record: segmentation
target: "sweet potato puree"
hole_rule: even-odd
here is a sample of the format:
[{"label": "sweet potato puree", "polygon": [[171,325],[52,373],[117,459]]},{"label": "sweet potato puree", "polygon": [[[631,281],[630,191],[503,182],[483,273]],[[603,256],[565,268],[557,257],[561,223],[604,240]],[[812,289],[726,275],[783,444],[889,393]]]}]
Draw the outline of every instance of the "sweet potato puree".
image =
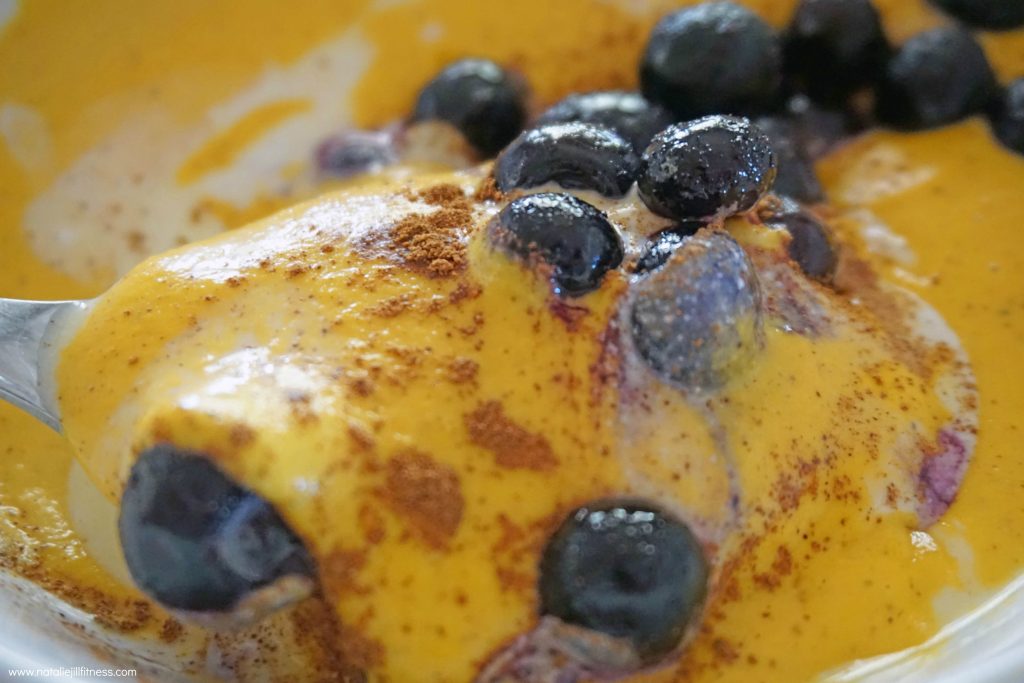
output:
[{"label": "sweet potato puree", "polygon": [[[627,266],[610,273],[599,291],[567,303],[554,299],[546,283],[485,245],[481,231],[499,205],[477,193],[487,168],[457,172],[404,168],[338,188],[309,169],[314,142],[339,128],[381,126],[406,114],[417,88],[452,57],[478,53],[521,68],[539,105],[576,90],[634,86],[635,63],[649,26],[671,3],[522,2],[506,16],[491,4],[427,0],[405,3],[301,2],[283,16],[278,2],[161,2],[68,4],[38,0],[18,3],[0,33],[0,263],[0,296],[81,299],[105,292],[63,352],[56,383],[67,436],[57,435],[5,403],[0,412],[0,566],[96,616],[98,625],[145,641],[190,676],[274,674],[326,681],[332,671],[364,671],[370,681],[469,681],[499,649],[535,625],[537,559],[554,526],[574,507],[606,496],[633,495],[658,501],[691,525],[710,556],[712,580],[706,613],[685,652],[631,681],[808,681],[844,663],[917,645],[1017,575],[1024,566],[1024,465],[1018,455],[1024,411],[1024,240],[1023,159],[1001,149],[980,119],[917,135],[873,131],[846,144],[818,165],[831,202],[822,208],[844,249],[833,289],[802,278],[785,256],[785,238],[751,215],[724,226],[749,252],[764,281],[768,315],[759,352],[720,392],[695,402],[631,364],[615,323],[631,282]],[[96,540],[76,498],[92,483],[115,504],[136,453],[160,441],[208,453],[222,469],[271,501],[307,545],[318,566],[321,590],[315,599],[239,634],[217,635],[178,621],[130,586],[115,547]],[[893,40],[943,20],[915,1],[878,0]],[[663,222],[629,198],[603,205],[632,248]],[[1024,33],[985,35],[983,41],[1002,80],[1024,74]],[[971,459],[955,501],[928,475],[934,461],[960,470]],[[750,0],[748,4],[777,26],[788,18],[792,1]],[[132,647],[89,635],[91,645],[126,665]],[[277,642],[259,657],[243,655],[246,640]]]}]

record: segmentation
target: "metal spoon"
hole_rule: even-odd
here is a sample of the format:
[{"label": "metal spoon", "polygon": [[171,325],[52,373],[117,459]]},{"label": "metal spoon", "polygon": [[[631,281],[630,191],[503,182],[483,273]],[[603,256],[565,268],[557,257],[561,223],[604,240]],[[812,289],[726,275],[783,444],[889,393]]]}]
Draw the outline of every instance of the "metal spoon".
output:
[{"label": "metal spoon", "polygon": [[26,411],[59,433],[63,430],[56,398],[55,383],[57,351],[73,329],[77,328],[76,322],[82,319],[91,302],[79,300],[44,302],[0,298],[0,398]]}]

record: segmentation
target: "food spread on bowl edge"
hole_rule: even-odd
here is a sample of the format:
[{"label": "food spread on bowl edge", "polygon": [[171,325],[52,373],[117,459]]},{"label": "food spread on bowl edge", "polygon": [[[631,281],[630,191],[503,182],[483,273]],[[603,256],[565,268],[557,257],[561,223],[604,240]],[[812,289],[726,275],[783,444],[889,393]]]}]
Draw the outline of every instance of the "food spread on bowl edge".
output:
[{"label": "food spread on bowl edge", "polygon": [[[269,30],[280,10],[270,3],[140,7],[135,19],[101,6],[91,15],[58,18],[48,6],[22,3],[0,35],[1,58],[20,65],[0,75],[0,178],[6,190],[4,297],[96,298],[60,350],[55,387],[65,434],[56,436],[10,406],[0,406],[6,452],[0,466],[0,566],[11,591],[37,586],[85,614],[88,628],[55,609],[54,620],[107,659],[136,664],[156,680],[555,681],[805,681],[855,660],[916,646],[1019,573],[1024,561],[1018,453],[1024,363],[1014,352],[1024,331],[1019,188],[1024,172],[1024,20],[1012,2],[845,0],[655,3],[641,12],[625,3],[526,3],[495,26],[494,8],[431,0],[381,8],[311,6]],[[124,47],[89,43],[105,31]]]}]

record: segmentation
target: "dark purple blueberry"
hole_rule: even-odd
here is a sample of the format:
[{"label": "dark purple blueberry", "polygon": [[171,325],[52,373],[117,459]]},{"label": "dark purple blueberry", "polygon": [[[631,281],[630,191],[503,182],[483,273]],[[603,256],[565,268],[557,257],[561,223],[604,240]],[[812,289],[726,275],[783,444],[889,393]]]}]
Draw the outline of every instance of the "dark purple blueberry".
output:
[{"label": "dark purple blueberry", "polygon": [[992,128],[997,137],[1007,148],[1024,155],[1024,78],[1018,78],[1010,83],[998,99],[991,115]]},{"label": "dark purple blueberry", "polygon": [[631,642],[643,663],[655,663],[679,645],[688,628],[700,614],[707,592],[709,569],[702,547],[686,525],[655,505],[639,501],[605,501],[579,508],[569,515],[547,543],[540,565],[539,590],[542,613],[572,624]]},{"label": "dark purple blueberry", "polygon": [[772,190],[775,194],[789,196],[803,202],[815,203],[824,200],[824,191],[814,169],[813,163],[801,146],[797,124],[791,120],[780,117],[764,117],[756,120],[756,124],[769,138],[776,159],[777,171]]},{"label": "dark purple blueberry", "polygon": [[674,251],[684,243],[686,239],[694,234],[706,224],[698,221],[689,221],[660,231],[651,237],[644,248],[634,267],[634,273],[644,273],[652,271],[662,266],[669,258]]},{"label": "dark purple blueberry", "polygon": [[461,132],[473,147],[484,157],[494,156],[521,131],[526,119],[525,91],[519,80],[500,66],[489,60],[472,58],[457,61],[448,65],[420,91],[412,117],[412,121],[439,120],[448,122]]},{"label": "dark purple blueberry", "polygon": [[387,133],[376,131],[353,131],[331,137],[320,144],[316,151],[316,160],[318,169],[325,174],[341,178],[346,178],[362,174],[378,172],[384,167],[393,163],[397,160],[392,137]]},{"label": "dark purple blueberry", "polygon": [[760,287],[753,266],[743,249],[726,232],[706,230],[686,239],[660,268],[640,277],[634,282],[629,306],[630,328],[634,346],[648,366],[664,379],[684,389],[700,391],[719,388],[754,354],[763,333]]},{"label": "dark purple blueberry", "polygon": [[205,456],[162,444],[144,451],[135,462],[122,496],[119,523],[120,539],[128,568],[139,589],[170,608],[194,611],[226,611],[254,590],[267,586],[286,576],[314,577],[313,563],[303,545],[270,504],[251,491],[233,482]]},{"label": "dark purple blueberry", "polygon": [[816,216],[793,201],[783,199],[781,204],[772,216],[766,218],[765,222],[769,225],[787,230],[791,237],[788,247],[788,252],[790,256],[807,276],[825,282],[830,281],[834,274],[837,263],[837,253],[828,229]]},{"label": "dark purple blueberry", "polygon": [[605,91],[569,95],[542,113],[536,121],[537,126],[553,123],[581,122],[601,125],[612,129],[632,144],[636,153],[640,154],[649,143],[653,136],[674,122],[672,115],[664,108],[647,100],[640,93],[616,91]]},{"label": "dark purple blueberry", "polygon": [[571,122],[551,124],[525,131],[509,144],[496,160],[494,168],[495,181],[500,191],[507,192],[516,189],[526,189],[553,182],[565,189],[577,189],[592,190],[607,197],[622,197],[629,189],[637,177],[639,160],[630,143],[609,128],[592,124]]},{"label": "dark purple blueberry", "polygon": [[776,105],[781,81],[782,59],[778,38],[772,28],[751,11],[731,1],[704,3],[674,12],[662,18],[653,29],[644,52],[640,69],[640,78],[643,94],[649,99],[665,106],[681,120],[712,114],[761,114]]},{"label": "dark purple blueberry", "polygon": [[993,30],[1006,30],[1024,26],[1024,3],[1020,0],[931,0],[934,4],[960,21],[975,27]]},{"label": "dark purple blueberry", "polygon": [[552,282],[558,295],[579,296],[598,288],[605,274],[622,263],[623,249],[620,237],[603,212],[591,205],[571,195],[558,193],[539,193],[521,197],[512,201],[498,213],[488,226],[488,237],[493,245],[528,263],[533,263],[536,258],[551,269]]},{"label": "dark purple blueberry", "polygon": [[749,210],[770,189],[776,173],[774,154],[768,137],[747,119],[727,116],[709,116],[697,120],[671,126],[656,136],[642,156],[638,184],[639,196],[654,213],[679,220],[702,220],[726,216]]},{"label": "dark purple blueberry", "polygon": [[819,106],[804,95],[796,95],[788,99],[785,109],[785,117],[792,125],[793,138],[803,153],[814,162],[824,156],[840,142],[864,129],[867,123],[848,109],[836,109]]},{"label": "dark purple blueberry", "polygon": [[981,47],[966,29],[951,26],[937,28],[917,34],[904,44],[888,63],[879,85],[877,110],[880,120],[897,128],[914,130],[946,125],[982,111],[996,91],[997,84],[993,72]]},{"label": "dark purple blueberry", "polygon": [[783,37],[783,51],[785,72],[795,88],[808,94],[815,99],[833,104],[842,104],[851,93],[875,80],[885,62],[888,52],[888,45],[878,13],[869,0],[801,0]]}]

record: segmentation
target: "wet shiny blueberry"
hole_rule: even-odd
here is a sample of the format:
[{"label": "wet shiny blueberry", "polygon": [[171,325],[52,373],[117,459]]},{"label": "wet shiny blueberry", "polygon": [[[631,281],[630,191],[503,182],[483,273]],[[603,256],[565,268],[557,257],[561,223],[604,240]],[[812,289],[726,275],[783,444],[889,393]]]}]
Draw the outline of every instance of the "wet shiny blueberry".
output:
[{"label": "wet shiny blueberry", "polygon": [[888,46],[878,13],[869,0],[801,0],[783,37],[783,51],[785,72],[795,89],[805,92],[816,99],[836,104],[843,102],[853,91],[872,82],[883,67],[888,51]]},{"label": "wet shiny blueberry", "polygon": [[994,30],[1005,30],[1024,26],[1024,3],[1019,0],[931,0],[934,4],[960,21],[976,27]]},{"label": "wet shiny blueberry", "polygon": [[827,228],[816,216],[793,201],[784,199],[772,216],[766,218],[765,222],[769,225],[787,230],[791,237],[788,247],[788,253],[806,275],[817,280],[830,281],[837,265],[837,253]]},{"label": "wet shiny blueberry", "polygon": [[558,193],[539,193],[512,200],[488,225],[488,238],[492,244],[531,264],[538,263],[551,270],[551,277],[556,293],[571,296],[578,296],[598,288],[605,274],[622,263],[623,249],[620,237],[603,213],[593,206],[571,195]]},{"label": "wet shiny blueberry", "polygon": [[1024,78],[1018,78],[1010,83],[998,99],[991,115],[993,132],[1006,147],[1024,155]]},{"label": "wet shiny blueberry", "polygon": [[600,125],[610,128],[631,143],[638,155],[646,148],[653,136],[674,122],[672,115],[664,108],[647,100],[640,93],[616,91],[605,91],[569,95],[542,113],[536,121],[537,126],[553,123],[581,122]]},{"label": "wet shiny blueberry", "polygon": [[526,189],[552,182],[566,189],[579,189],[592,190],[609,197],[619,197],[625,194],[635,181],[639,167],[639,160],[631,144],[611,129],[603,126],[577,122],[546,125],[525,131],[509,144],[496,160],[494,168],[495,183],[504,193],[514,189]]},{"label": "wet shiny blueberry", "polygon": [[449,123],[459,130],[480,154],[486,157],[494,156],[519,133],[526,120],[525,92],[517,78],[495,63],[485,59],[463,59],[447,66],[420,91],[412,117],[412,121],[441,120]]},{"label": "wet shiny blueberry", "polygon": [[119,524],[120,539],[128,568],[137,585],[151,597],[172,608],[196,611],[226,611],[252,591],[268,585],[285,576],[313,577],[313,563],[300,541],[266,500],[233,482],[204,456],[160,444],[142,453],[134,465],[122,496]]},{"label": "wet shiny blueberry", "polygon": [[542,612],[581,627],[631,641],[642,661],[652,664],[678,646],[687,628],[700,612],[707,592],[708,567],[702,548],[688,527],[656,506],[638,501],[609,501],[583,507],[573,512],[548,541],[540,566],[539,590]]},{"label": "wet shiny blueberry", "polygon": [[825,194],[820,182],[815,173],[813,162],[802,146],[799,131],[796,122],[782,117],[763,117],[756,120],[756,126],[768,136],[776,159],[777,171],[772,189],[774,193],[789,196],[800,201],[813,203],[823,201]]},{"label": "wet shiny blueberry", "polygon": [[682,124],[675,124],[656,136],[642,156],[638,188],[641,199],[656,214],[680,220],[697,220],[722,217],[749,210],[770,189],[776,173],[775,157],[768,137],[747,119],[728,116],[709,116]]},{"label": "wet shiny blueberry", "polygon": [[705,3],[677,11],[662,18],[653,29],[642,57],[640,76],[643,94],[649,99],[665,106],[682,120],[715,113],[752,114],[765,112],[776,104],[781,81],[782,59],[778,38],[772,28],[751,11],[731,1]]},{"label": "wet shiny blueberry", "polygon": [[877,111],[881,120],[898,128],[915,129],[935,127],[951,123],[981,111],[988,103],[996,89],[995,76],[981,47],[967,31],[958,27],[941,27],[918,34],[905,43],[887,64],[879,85]]},{"label": "wet shiny blueberry", "polygon": [[634,281],[629,306],[629,326],[633,343],[638,353],[651,369],[664,379],[682,388],[700,391],[718,388],[746,363],[759,346],[763,327],[760,289],[754,269],[744,250],[725,232],[703,231],[685,240],[670,256],[662,266]]},{"label": "wet shiny blueberry", "polygon": [[660,267],[667,261],[674,251],[682,245],[686,239],[696,233],[705,224],[699,221],[690,221],[681,223],[661,231],[652,236],[644,247],[634,267],[634,273],[647,273]]},{"label": "wet shiny blueberry", "polygon": [[392,138],[387,133],[366,131],[352,131],[326,139],[316,150],[316,160],[318,169],[325,174],[341,178],[346,178],[366,173],[374,173],[397,160]]}]

